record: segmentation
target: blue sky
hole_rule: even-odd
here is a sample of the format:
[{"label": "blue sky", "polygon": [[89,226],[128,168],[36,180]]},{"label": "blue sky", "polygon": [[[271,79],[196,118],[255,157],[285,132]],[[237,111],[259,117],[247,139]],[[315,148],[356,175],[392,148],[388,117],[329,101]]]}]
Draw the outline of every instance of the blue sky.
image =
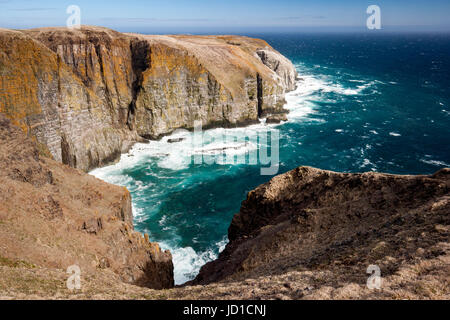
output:
[{"label": "blue sky", "polygon": [[317,0],[313,1],[289,0],[162,0],[155,1],[133,0],[122,1],[86,0],[57,1],[53,0],[0,0],[0,28],[24,28],[65,25],[68,15],[65,9],[72,4],[78,5],[81,9],[82,24],[106,26],[121,31],[152,32],[156,33],[175,32],[215,32],[278,31],[331,30],[360,29],[364,30],[367,17],[366,8],[373,3],[381,8],[383,29],[420,30],[443,30],[450,31],[450,0],[392,0],[384,1],[374,0],[370,1],[358,0]]}]

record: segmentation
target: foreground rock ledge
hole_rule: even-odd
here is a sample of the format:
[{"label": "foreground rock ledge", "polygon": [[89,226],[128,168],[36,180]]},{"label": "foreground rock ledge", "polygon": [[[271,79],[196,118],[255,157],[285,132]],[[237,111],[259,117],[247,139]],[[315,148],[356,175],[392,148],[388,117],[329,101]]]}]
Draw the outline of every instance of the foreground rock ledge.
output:
[{"label": "foreground rock ledge", "polygon": [[[240,211],[234,218],[229,229],[230,242],[219,258],[203,267],[198,277],[188,286],[170,289],[173,285],[173,267],[170,253],[161,251],[157,244],[148,243],[144,237],[132,230],[130,196],[126,189],[110,185],[84,173],[39,155],[35,143],[1,115],[0,118],[0,205],[0,299],[286,299],[450,299],[448,278],[450,261],[449,229],[450,211],[450,169],[444,169],[431,176],[399,176],[374,173],[344,174],[303,167],[279,176],[250,192]],[[366,271],[369,264],[376,264],[382,269],[382,290],[369,290],[366,286],[367,276]],[[66,268],[75,263],[82,269],[82,288],[78,291],[68,291]]]},{"label": "foreground rock ledge", "polygon": [[[228,234],[230,241],[218,259],[204,266],[192,284],[206,284],[219,281],[224,285],[252,279],[266,283],[277,282],[299,298],[309,295],[320,287],[320,294],[316,293],[315,298],[331,298],[331,292],[342,298],[362,297],[367,277],[366,270],[369,265],[378,265],[386,283],[386,288],[391,290],[394,282],[399,294],[422,297],[448,298],[450,293],[448,278],[450,270],[449,246],[450,202],[450,169],[443,169],[431,176],[403,176],[374,173],[353,174],[332,172],[306,167],[301,167],[277,177],[250,192],[239,213],[234,216]],[[426,275],[426,281],[412,271],[413,264]],[[322,279],[310,282],[313,274]],[[347,292],[336,292],[338,287],[346,288]],[[378,297],[386,294],[380,291]]]},{"label": "foreground rock ledge", "polygon": [[[163,252],[156,243],[151,243],[139,233],[133,231],[131,201],[131,197],[126,188],[110,185],[85,173],[61,164],[53,160],[40,156],[35,143],[24,135],[20,129],[13,125],[0,113],[0,272],[23,268],[25,273],[29,271],[36,272],[41,269],[58,271],[64,275],[65,271],[69,266],[78,265],[81,269],[83,282],[88,282],[88,278],[100,274],[107,274],[110,280],[158,289],[169,288],[174,286],[172,257],[169,251]],[[36,281],[40,275],[36,274],[29,279],[21,281],[19,276],[10,277],[1,272],[0,289],[20,287],[23,293],[33,290],[45,290],[47,283],[53,283],[57,280],[49,277],[43,281]]]}]

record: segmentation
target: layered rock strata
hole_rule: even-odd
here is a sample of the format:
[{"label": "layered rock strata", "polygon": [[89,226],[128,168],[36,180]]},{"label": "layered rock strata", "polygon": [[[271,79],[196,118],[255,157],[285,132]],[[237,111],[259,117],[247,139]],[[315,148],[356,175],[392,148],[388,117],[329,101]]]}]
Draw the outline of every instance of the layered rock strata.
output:
[{"label": "layered rock strata", "polygon": [[295,89],[296,72],[292,63],[262,40],[236,36],[153,36],[134,34],[124,34],[100,27],[83,27],[79,30],[70,30],[66,28],[47,28],[18,31],[0,29],[0,112],[4,113],[39,143],[43,154],[50,155],[56,160],[85,171],[104,165],[115,160],[135,142],[145,139],[156,139],[179,128],[192,129],[195,121],[201,121],[204,128],[219,126],[228,127],[239,126],[257,122],[258,118],[275,113],[283,113],[284,97],[286,92]]}]

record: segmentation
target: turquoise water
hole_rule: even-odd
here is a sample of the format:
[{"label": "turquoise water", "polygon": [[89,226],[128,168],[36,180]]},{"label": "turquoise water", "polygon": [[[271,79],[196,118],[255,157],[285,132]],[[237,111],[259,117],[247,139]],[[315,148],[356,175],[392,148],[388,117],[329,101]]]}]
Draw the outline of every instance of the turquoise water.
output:
[{"label": "turquoise water", "polygon": [[[428,174],[450,165],[450,35],[402,34],[304,35],[252,35],[265,39],[274,47],[293,61],[301,77],[296,91],[288,94],[286,107],[291,110],[289,121],[278,126],[271,126],[269,130],[280,130],[280,174],[301,165],[307,165],[330,170],[350,172],[373,171],[406,174]],[[176,283],[182,283],[194,277],[203,264],[215,258],[226,243],[227,229],[233,215],[237,212],[247,192],[271,178],[260,174],[260,165],[195,164],[190,160],[193,153],[191,146],[192,133],[178,132],[174,136],[186,138],[182,142],[170,144],[166,138],[146,144],[138,144],[115,165],[95,170],[91,173],[106,181],[127,187],[132,192],[136,229],[150,234],[150,239],[161,243],[162,247],[171,250],[174,257]],[[229,136],[254,136],[266,128],[264,123],[243,129],[210,129],[207,134],[212,137]],[[250,151],[259,146],[237,143],[223,152],[237,154]],[[199,152],[205,154],[222,146],[216,142],[212,142]]]}]

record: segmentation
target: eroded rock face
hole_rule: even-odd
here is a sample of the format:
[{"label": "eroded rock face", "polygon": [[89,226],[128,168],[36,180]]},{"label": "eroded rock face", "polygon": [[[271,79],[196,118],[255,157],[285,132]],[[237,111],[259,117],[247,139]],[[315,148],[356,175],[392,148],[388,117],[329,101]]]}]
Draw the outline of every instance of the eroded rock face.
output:
[{"label": "eroded rock face", "polygon": [[11,123],[4,115],[0,114],[0,175],[2,179],[0,185],[0,257],[12,261],[23,261],[41,268],[65,270],[72,265],[77,265],[81,268],[83,279],[88,279],[89,275],[94,274],[100,270],[113,273],[125,282],[157,289],[168,288],[174,286],[172,257],[169,251],[163,252],[156,243],[150,243],[148,239],[133,230],[131,199],[129,192],[124,188],[107,184],[85,173],[41,156],[35,142],[25,136],[23,132]]},{"label": "eroded rock face", "polygon": [[[70,55],[58,55],[42,44],[21,32],[5,30],[0,30],[0,112],[4,113],[28,134],[36,138],[45,154],[50,155],[56,160],[83,170],[88,170],[106,164],[119,156],[130,143],[126,142],[138,140],[137,135],[117,123],[120,112],[119,107],[115,110],[111,107],[109,89],[107,99],[101,95],[102,89],[94,85],[86,86],[86,79],[78,77],[70,66],[63,61]],[[91,57],[84,64],[76,59],[80,73],[98,76],[95,70],[95,59]],[[76,53],[88,55],[89,49],[77,43],[76,49],[70,56],[75,59]]]},{"label": "eroded rock face", "polygon": [[286,92],[295,88],[296,71],[292,64],[263,40],[234,36],[150,36],[135,34],[122,34],[108,29],[96,27],[84,27],[80,30],[69,30],[65,28],[47,28],[19,31],[0,29],[0,112],[4,113],[17,125],[38,141],[42,152],[51,156],[56,160],[86,171],[115,160],[135,142],[147,138],[154,139],[180,128],[193,128],[195,120],[201,121],[204,128],[218,126],[229,127],[246,125],[258,121],[258,117],[283,112],[284,96]]},{"label": "eroded rock face", "polygon": [[297,75],[296,71],[292,67],[292,63],[286,58],[279,53],[273,50],[263,49],[255,51],[265,65],[275,72],[282,80],[287,90],[291,91],[296,89],[296,83]]},{"label": "eroded rock face", "polygon": [[[359,287],[364,287],[367,279],[366,269],[370,265],[378,265],[384,277],[391,277],[409,264],[415,263],[425,265],[428,259],[436,259],[449,262],[450,188],[450,169],[444,169],[431,176],[400,176],[375,173],[353,174],[332,172],[306,167],[302,167],[279,176],[250,192],[239,213],[235,215],[228,231],[229,243],[218,259],[204,266],[193,283],[204,284],[225,280],[229,281],[259,278],[270,283],[269,277],[296,272],[328,273],[327,280],[314,286],[323,289],[327,286],[331,288],[340,288],[351,282]],[[435,282],[445,281],[439,273],[429,278]]]}]

